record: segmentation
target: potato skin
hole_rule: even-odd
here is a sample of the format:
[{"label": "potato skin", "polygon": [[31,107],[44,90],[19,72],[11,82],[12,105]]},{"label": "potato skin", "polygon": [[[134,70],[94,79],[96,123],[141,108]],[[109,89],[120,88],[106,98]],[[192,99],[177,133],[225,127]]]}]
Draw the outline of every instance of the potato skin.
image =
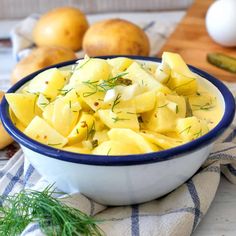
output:
[{"label": "potato skin", "polygon": [[89,28],[85,34],[83,41],[83,51],[90,56],[113,55],[136,55],[147,56],[149,55],[150,47],[148,38],[143,30],[136,25],[128,21],[120,19],[109,19],[111,20],[106,20],[96,23]]},{"label": "potato skin", "polygon": [[44,46],[46,47],[39,47],[35,49],[32,50],[32,52],[18,63],[17,63],[12,72],[11,79],[11,83],[14,84],[26,76],[38,70],[51,65],[62,62],[74,59],[76,59],[76,55],[75,54],[72,50],[60,47],[50,47]]},{"label": "potato skin", "polygon": [[[0,150],[4,148],[13,142],[13,140],[10,136],[5,130],[0,120]],[[4,95],[4,92],[0,91],[0,104],[1,102],[1,101]]]},{"label": "potato skin", "polygon": [[41,16],[34,29],[33,34],[33,38],[36,45],[41,46],[59,46],[71,49],[75,51],[81,49],[82,44],[82,40],[85,32],[88,28],[88,24],[87,20],[85,16],[79,9],[71,7],[61,7],[50,11],[47,13]]}]

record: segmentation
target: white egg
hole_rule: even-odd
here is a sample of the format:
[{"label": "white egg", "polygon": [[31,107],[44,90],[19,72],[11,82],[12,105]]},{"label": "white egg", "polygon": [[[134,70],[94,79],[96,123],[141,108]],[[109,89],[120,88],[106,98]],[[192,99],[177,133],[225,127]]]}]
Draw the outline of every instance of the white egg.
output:
[{"label": "white egg", "polygon": [[213,3],[210,7],[207,13],[206,18],[206,24],[207,30],[212,39],[218,43],[224,46],[236,46],[236,0],[218,0]]}]

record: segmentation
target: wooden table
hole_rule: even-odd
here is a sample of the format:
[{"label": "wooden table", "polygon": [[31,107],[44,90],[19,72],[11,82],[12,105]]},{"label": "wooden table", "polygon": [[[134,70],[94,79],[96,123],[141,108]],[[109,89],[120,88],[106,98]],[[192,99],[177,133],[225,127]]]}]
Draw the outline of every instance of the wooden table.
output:
[{"label": "wooden table", "polygon": [[219,79],[231,82],[236,82],[236,75],[215,67],[210,64],[206,61],[206,57],[207,53],[212,52],[222,52],[236,57],[236,47],[232,48],[226,48],[219,45],[214,42],[208,35],[205,25],[205,16],[208,8],[213,1],[214,0],[196,0],[174,32],[169,38],[157,56],[161,56],[163,51],[170,51],[180,53],[186,62],[199,68],[204,70],[213,75]]}]

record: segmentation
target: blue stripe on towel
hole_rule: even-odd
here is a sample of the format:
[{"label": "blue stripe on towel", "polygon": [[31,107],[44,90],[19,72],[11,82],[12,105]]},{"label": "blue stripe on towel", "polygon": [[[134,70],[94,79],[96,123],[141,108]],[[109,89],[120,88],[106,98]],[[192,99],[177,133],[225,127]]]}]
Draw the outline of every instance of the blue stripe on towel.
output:
[{"label": "blue stripe on towel", "polygon": [[155,21],[152,21],[150,22],[143,27],[143,31],[146,31],[151,28],[155,25]]},{"label": "blue stripe on towel", "polygon": [[24,186],[26,186],[26,185],[33,173],[35,169],[34,168],[31,164],[30,164],[25,174],[24,179]]},{"label": "blue stripe on towel", "polygon": [[228,164],[227,167],[231,174],[235,176],[236,176],[236,169],[230,164]]},{"label": "blue stripe on towel", "polygon": [[223,142],[232,142],[233,140],[236,136],[236,128],[234,129],[233,130],[226,138],[225,138]]},{"label": "blue stripe on towel", "polygon": [[201,214],[200,207],[200,201],[197,191],[193,182],[191,178],[186,184],[190,193],[192,199],[195,207],[195,212],[193,225],[192,232],[194,231],[200,219]]},{"label": "blue stripe on towel", "polygon": [[131,222],[131,235],[134,236],[138,236],[140,235],[139,228],[139,210],[138,205],[133,205],[132,207]]},{"label": "blue stripe on towel", "polygon": [[[9,176],[11,177],[6,176],[8,177],[10,181],[6,187],[2,195],[5,196],[9,195],[16,184],[17,183],[20,181],[20,177],[22,176],[24,168],[24,165],[22,164],[17,171],[15,175],[16,176]],[[2,205],[2,200],[0,200],[0,205]]]}]

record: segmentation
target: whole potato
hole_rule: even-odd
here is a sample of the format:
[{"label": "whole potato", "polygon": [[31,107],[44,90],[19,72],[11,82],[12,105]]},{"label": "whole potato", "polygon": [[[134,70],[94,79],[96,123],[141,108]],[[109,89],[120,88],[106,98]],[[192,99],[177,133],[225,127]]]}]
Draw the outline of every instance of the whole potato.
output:
[{"label": "whole potato", "polygon": [[[0,150],[7,146],[11,143],[13,142],[13,140],[10,136],[5,130],[0,120]],[[4,92],[0,91],[0,104],[1,102],[1,101],[4,95]]]},{"label": "whole potato", "polygon": [[81,49],[83,36],[88,27],[88,23],[85,16],[79,9],[71,7],[61,7],[53,10],[41,16],[34,29],[33,34],[34,42],[39,46],[60,46],[71,49],[75,51]]},{"label": "whole potato", "polygon": [[76,59],[76,56],[74,52],[70,49],[68,49],[60,47],[50,47],[44,46],[46,47],[40,47],[33,49],[31,53],[23,59],[17,64],[16,65],[12,72],[11,79],[11,83],[14,84],[26,76],[38,70],[51,65],[62,62],[74,59]]},{"label": "whole potato", "polygon": [[150,47],[148,38],[143,30],[136,25],[128,21],[120,19],[109,19],[111,20],[106,20],[96,23],[89,28],[85,34],[83,41],[83,49],[89,56],[112,55],[136,55],[147,56],[149,55]]}]

